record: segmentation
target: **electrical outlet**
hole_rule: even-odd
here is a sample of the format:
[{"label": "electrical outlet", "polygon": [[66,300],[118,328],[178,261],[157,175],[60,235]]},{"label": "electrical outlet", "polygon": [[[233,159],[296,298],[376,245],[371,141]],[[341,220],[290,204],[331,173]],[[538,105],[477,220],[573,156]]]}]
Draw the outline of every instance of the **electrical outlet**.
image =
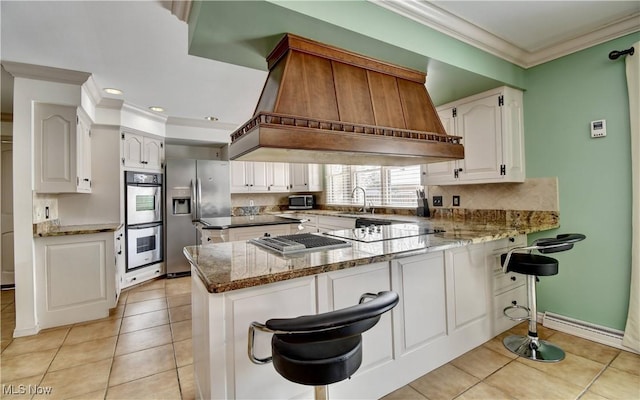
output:
[{"label": "electrical outlet", "polygon": [[443,197],[441,196],[433,196],[432,201],[434,207],[437,206],[442,206],[443,204]]},{"label": "electrical outlet", "polygon": [[452,201],[452,205],[455,207],[459,207],[460,205],[460,196],[458,195],[454,195]]},{"label": "electrical outlet", "polygon": [[254,205],[254,200],[249,200],[249,206],[253,207]]}]

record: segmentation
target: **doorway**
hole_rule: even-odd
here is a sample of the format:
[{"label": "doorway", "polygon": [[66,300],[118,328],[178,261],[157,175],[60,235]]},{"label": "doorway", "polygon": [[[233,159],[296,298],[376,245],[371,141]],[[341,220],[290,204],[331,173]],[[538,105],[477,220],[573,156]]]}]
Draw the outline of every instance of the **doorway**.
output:
[{"label": "doorway", "polygon": [[0,209],[1,213],[0,224],[0,287],[3,289],[14,288],[15,284],[14,275],[14,239],[13,216],[13,185],[12,138],[9,136],[2,136],[1,139],[0,151],[1,155],[0,160]]}]

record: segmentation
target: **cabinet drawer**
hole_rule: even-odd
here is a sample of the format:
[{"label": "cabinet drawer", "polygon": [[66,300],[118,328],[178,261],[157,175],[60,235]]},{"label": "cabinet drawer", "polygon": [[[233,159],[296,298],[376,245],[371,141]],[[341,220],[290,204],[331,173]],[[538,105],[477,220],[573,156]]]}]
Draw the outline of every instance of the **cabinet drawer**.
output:
[{"label": "cabinet drawer", "polygon": [[501,294],[494,297],[493,310],[494,315],[493,333],[495,335],[506,331],[521,322],[513,321],[505,316],[503,312],[504,308],[508,307],[515,304],[518,305],[527,306],[527,301],[526,286],[521,286]]},{"label": "cabinet drawer", "polygon": [[496,295],[525,284],[525,276],[521,274],[510,272],[505,274],[500,271],[494,275],[493,282],[493,291],[494,295]]}]

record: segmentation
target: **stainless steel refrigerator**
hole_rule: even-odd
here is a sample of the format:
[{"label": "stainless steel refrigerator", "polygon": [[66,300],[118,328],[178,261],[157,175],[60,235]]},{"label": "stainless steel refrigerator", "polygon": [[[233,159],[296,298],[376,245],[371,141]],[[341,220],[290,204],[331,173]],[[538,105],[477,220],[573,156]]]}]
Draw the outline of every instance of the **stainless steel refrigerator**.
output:
[{"label": "stainless steel refrigerator", "polygon": [[171,278],[190,274],[190,266],[183,254],[183,247],[200,244],[200,235],[193,223],[201,218],[222,217],[229,217],[231,212],[230,199],[230,180],[229,161],[223,161],[186,159],[168,159],[165,165],[166,210],[165,227],[166,248],[165,259],[167,276]]}]

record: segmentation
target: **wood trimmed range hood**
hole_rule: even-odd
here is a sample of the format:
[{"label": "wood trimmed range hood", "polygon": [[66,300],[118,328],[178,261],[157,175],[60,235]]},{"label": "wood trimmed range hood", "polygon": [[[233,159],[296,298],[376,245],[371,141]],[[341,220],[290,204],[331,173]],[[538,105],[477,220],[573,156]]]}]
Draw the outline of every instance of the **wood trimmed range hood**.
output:
[{"label": "wood trimmed range hood", "polygon": [[229,154],[231,160],[358,165],[413,165],[461,159],[465,157],[460,137],[447,135],[425,87],[426,74],[370,58],[287,33],[267,58],[269,73],[253,118],[232,133]]}]

